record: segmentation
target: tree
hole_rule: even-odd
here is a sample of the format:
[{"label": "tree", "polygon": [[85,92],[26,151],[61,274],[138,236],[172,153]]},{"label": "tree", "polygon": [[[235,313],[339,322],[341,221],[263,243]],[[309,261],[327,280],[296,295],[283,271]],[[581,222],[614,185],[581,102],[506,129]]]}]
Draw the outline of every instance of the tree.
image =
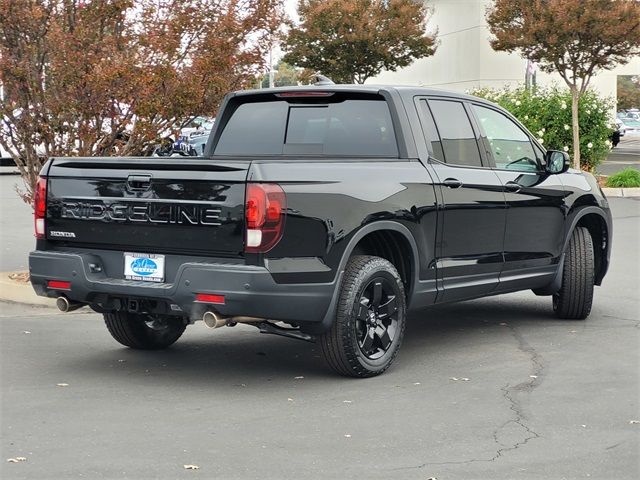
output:
[{"label": "tree", "polygon": [[580,96],[585,93],[594,74],[601,70],[612,69],[615,65],[628,63],[630,56],[640,52],[640,2],[633,0],[495,0],[494,5],[487,10],[487,22],[494,37],[490,43],[496,51],[517,52],[524,57],[538,63],[542,70],[548,72],[558,72],[572,92],[572,109],[574,166],[580,169],[579,120],[579,106]]},{"label": "tree", "polygon": [[[285,62],[281,61],[276,65],[274,75],[274,87],[291,86],[295,86],[303,82],[302,74],[303,72],[298,70]],[[269,88],[269,77],[268,73],[261,77],[260,84],[261,88]]]},{"label": "tree", "polygon": [[617,77],[617,110],[635,108],[640,108],[640,76],[623,76],[621,75]]},{"label": "tree", "polygon": [[262,67],[269,36],[283,21],[281,0],[0,0],[0,81],[4,94],[0,107],[0,145],[12,155],[24,180],[23,200],[30,201],[39,170],[49,156],[140,155],[149,153],[158,139],[176,130],[198,115],[214,115],[224,93],[251,84]]},{"label": "tree", "polygon": [[393,71],[409,65],[416,59],[432,55],[435,51],[436,36],[424,34],[428,13],[424,3],[411,0],[352,0],[348,2],[341,0],[300,0],[298,10],[302,24],[291,29],[285,40],[283,48],[287,52],[283,60],[293,65],[317,71],[332,78],[337,83],[364,83],[367,79],[380,73],[383,69]]}]

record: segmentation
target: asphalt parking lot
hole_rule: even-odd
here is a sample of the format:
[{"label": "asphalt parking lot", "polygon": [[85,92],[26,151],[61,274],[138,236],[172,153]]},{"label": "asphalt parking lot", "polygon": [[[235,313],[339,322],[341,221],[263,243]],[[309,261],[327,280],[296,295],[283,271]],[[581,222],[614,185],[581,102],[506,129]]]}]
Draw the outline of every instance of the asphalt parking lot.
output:
[{"label": "asphalt parking lot", "polygon": [[626,134],[621,140],[618,146],[611,151],[604,162],[599,165],[596,170],[599,174],[610,175],[627,168],[634,168],[640,170],[640,135]]},{"label": "asphalt parking lot", "polygon": [[[1,443],[0,477],[8,479],[300,479],[583,479],[640,479],[640,348],[640,253],[640,200],[611,198],[615,226],[612,265],[603,287],[597,288],[593,311],[588,321],[559,321],[552,316],[550,300],[525,292],[424,310],[411,315],[404,346],[394,366],[381,377],[359,381],[337,377],[325,367],[318,348],[311,344],[261,334],[248,325],[211,331],[200,323],[190,327],[174,347],[164,352],[136,352],[121,347],[109,336],[98,314],[80,311],[64,315],[51,309],[0,303]],[[26,461],[6,462],[22,456]]]}]

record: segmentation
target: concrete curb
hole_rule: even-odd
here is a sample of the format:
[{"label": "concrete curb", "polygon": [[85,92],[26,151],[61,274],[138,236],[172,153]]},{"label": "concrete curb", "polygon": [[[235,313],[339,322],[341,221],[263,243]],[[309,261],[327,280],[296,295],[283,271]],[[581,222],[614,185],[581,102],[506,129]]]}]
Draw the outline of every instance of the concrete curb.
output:
[{"label": "concrete curb", "polygon": [[608,197],[640,197],[640,188],[602,188],[604,194]]},{"label": "concrete curb", "polygon": [[0,301],[6,301],[30,305],[55,307],[55,299],[37,296],[30,283],[17,282],[8,278],[9,272],[5,272],[0,274]]}]

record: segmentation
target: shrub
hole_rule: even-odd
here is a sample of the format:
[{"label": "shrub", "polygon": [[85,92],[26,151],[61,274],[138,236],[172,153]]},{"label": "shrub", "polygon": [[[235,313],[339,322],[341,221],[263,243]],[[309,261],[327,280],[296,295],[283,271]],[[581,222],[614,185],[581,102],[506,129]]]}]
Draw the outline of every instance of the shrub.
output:
[{"label": "shrub", "polygon": [[[567,151],[572,157],[573,147],[571,107],[571,94],[569,90],[556,87],[531,89],[521,87],[516,89],[493,90],[489,89],[478,89],[470,93],[496,103],[510,112],[548,149]],[[592,172],[608,154],[611,147],[610,137],[613,131],[609,117],[613,104],[611,100],[602,98],[589,89],[581,98],[579,107],[581,167]]]},{"label": "shrub", "polygon": [[620,188],[627,188],[640,187],[640,171],[635,169],[631,167],[629,167],[607,178],[606,185],[607,187]]}]

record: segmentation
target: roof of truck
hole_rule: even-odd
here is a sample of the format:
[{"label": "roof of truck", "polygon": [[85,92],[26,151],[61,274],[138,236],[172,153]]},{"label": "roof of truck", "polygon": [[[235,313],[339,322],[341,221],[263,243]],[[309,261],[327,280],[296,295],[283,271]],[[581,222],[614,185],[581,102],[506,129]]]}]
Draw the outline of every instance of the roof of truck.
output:
[{"label": "roof of truck", "polygon": [[346,91],[362,93],[377,93],[381,91],[396,91],[401,94],[414,96],[415,95],[427,96],[431,95],[436,96],[447,96],[467,99],[479,100],[479,98],[466,94],[452,91],[416,86],[403,85],[349,84],[329,84],[325,85],[292,86],[258,89],[244,90],[233,92],[234,96],[254,95],[265,94],[272,94],[296,91],[296,92],[311,91],[340,92]]}]

